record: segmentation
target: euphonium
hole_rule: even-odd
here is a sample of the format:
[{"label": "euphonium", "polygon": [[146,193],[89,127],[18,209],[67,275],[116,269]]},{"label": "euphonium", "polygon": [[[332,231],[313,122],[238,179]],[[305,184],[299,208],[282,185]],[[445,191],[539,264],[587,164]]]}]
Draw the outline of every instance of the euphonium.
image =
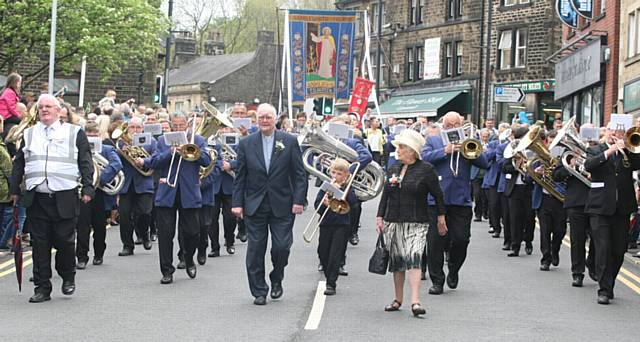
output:
[{"label": "euphonium", "polygon": [[[132,144],[133,138],[128,131],[128,123],[123,123],[114,130],[111,135],[111,139],[115,140],[115,147],[118,154],[127,160],[127,162],[143,176],[150,176],[154,173],[152,169],[141,168],[136,165],[136,160],[139,158],[145,159],[150,157],[149,153],[141,146],[135,146]],[[120,140],[122,140],[123,144],[127,147],[126,150],[120,147]]]},{"label": "euphonium", "polygon": [[211,158],[211,161],[207,167],[202,167],[200,168],[199,179],[201,180],[205,178],[210,175],[210,174],[214,169],[216,163],[217,157],[217,152],[214,148],[209,148],[208,151]]},{"label": "euphonium", "polygon": [[[526,156],[521,152],[514,152],[515,149],[518,145],[520,141],[518,138],[513,141],[508,143],[503,153],[503,157],[507,159],[511,159],[512,164],[515,169],[522,175],[526,175],[526,169],[522,166],[526,164]],[[523,163],[518,166],[517,159],[522,159]]]},{"label": "euphonium", "polygon": [[[201,106],[205,109],[205,113],[201,122],[196,129],[197,134],[207,138],[216,134],[220,128],[225,127],[233,128],[233,124],[231,120],[224,114],[219,111],[213,106],[207,102],[203,101]],[[207,115],[208,112],[211,115]]]},{"label": "euphonium", "polygon": [[630,151],[632,153],[640,153],[640,128],[636,127],[632,127],[625,132],[624,140],[626,149]]},{"label": "euphonium", "polygon": [[94,188],[98,188],[102,190],[105,194],[110,195],[117,195],[122,188],[124,184],[124,173],[121,171],[118,172],[112,180],[108,183],[101,186],[100,184],[100,177],[103,171],[109,164],[108,160],[98,153],[94,153],[92,157],[94,166],[93,183]]},{"label": "euphonium", "polygon": [[[566,150],[562,155],[560,159],[562,164],[566,169],[570,173],[589,187],[591,186],[590,175],[584,168],[584,164],[587,158],[587,145],[580,138],[579,133],[575,125],[575,121],[576,117],[574,116],[568,120],[558,132],[555,138],[549,146],[550,150],[557,146],[563,146]],[[571,159],[575,159],[575,168],[571,166]]]},{"label": "euphonium", "polygon": [[29,112],[24,115],[19,124],[12,127],[7,134],[5,138],[5,142],[9,143],[13,143],[17,145],[19,141],[23,139],[24,130],[34,125],[37,121],[37,104],[34,104],[29,111]]}]

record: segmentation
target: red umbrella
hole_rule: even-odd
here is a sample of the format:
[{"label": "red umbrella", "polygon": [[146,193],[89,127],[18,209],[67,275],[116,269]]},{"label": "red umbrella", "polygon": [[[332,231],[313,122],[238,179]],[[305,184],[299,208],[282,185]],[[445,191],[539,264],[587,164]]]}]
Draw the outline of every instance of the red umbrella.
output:
[{"label": "red umbrella", "polygon": [[23,269],[23,262],[22,235],[20,230],[19,217],[19,210],[18,206],[13,206],[13,220],[15,232],[13,243],[14,259],[19,290],[21,292],[22,285]]}]

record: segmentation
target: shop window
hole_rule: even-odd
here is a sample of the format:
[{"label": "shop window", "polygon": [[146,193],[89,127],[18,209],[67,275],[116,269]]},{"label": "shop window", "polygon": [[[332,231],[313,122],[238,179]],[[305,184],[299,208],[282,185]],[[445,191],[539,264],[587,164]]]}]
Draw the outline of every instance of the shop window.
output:
[{"label": "shop window", "polygon": [[598,127],[602,124],[602,119],[603,97],[603,91],[602,87],[596,87],[593,92],[593,102],[592,111],[593,109],[592,118],[592,123]]},{"label": "shop window", "polygon": [[592,114],[592,105],[593,107],[592,99],[592,95],[590,91],[584,91],[581,96],[580,101],[582,116],[582,123],[593,123]]}]

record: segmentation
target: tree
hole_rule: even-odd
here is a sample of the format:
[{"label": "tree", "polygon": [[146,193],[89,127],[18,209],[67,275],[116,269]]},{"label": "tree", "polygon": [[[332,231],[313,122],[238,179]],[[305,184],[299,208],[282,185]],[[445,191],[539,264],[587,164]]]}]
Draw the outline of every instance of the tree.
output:
[{"label": "tree", "polygon": [[[70,72],[79,64],[83,56],[87,56],[87,61],[101,71],[103,77],[107,78],[114,72],[119,71],[129,63],[146,63],[153,60],[158,51],[160,36],[167,27],[166,19],[159,10],[160,0],[58,0],[58,11],[55,61],[57,71]],[[48,59],[51,19],[51,0],[0,0],[0,70],[15,71],[19,63],[33,63],[42,66],[37,70],[23,76],[25,86],[49,68]]]},{"label": "tree", "polygon": [[182,0],[178,2],[176,18],[175,27],[179,28],[183,27],[187,30],[191,32],[196,40],[196,53],[200,53],[202,51],[207,32],[213,22],[214,16],[222,14],[216,12],[215,2],[210,0]]}]

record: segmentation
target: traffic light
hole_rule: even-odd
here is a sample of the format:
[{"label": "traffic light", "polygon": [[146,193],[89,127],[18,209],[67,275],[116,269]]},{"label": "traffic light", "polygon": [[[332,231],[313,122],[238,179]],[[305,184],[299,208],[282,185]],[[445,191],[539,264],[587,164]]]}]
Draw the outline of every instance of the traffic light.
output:
[{"label": "traffic light", "polygon": [[161,75],[156,75],[155,86],[154,99],[154,103],[159,104],[162,102],[163,84],[163,76]]},{"label": "traffic light", "polygon": [[322,108],[323,98],[314,98],[313,103],[313,112],[317,115],[319,116],[323,114]]},{"label": "traffic light", "polygon": [[313,110],[316,114],[317,115],[332,115],[333,113],[333,98],[315,98],[313,101]]}]

